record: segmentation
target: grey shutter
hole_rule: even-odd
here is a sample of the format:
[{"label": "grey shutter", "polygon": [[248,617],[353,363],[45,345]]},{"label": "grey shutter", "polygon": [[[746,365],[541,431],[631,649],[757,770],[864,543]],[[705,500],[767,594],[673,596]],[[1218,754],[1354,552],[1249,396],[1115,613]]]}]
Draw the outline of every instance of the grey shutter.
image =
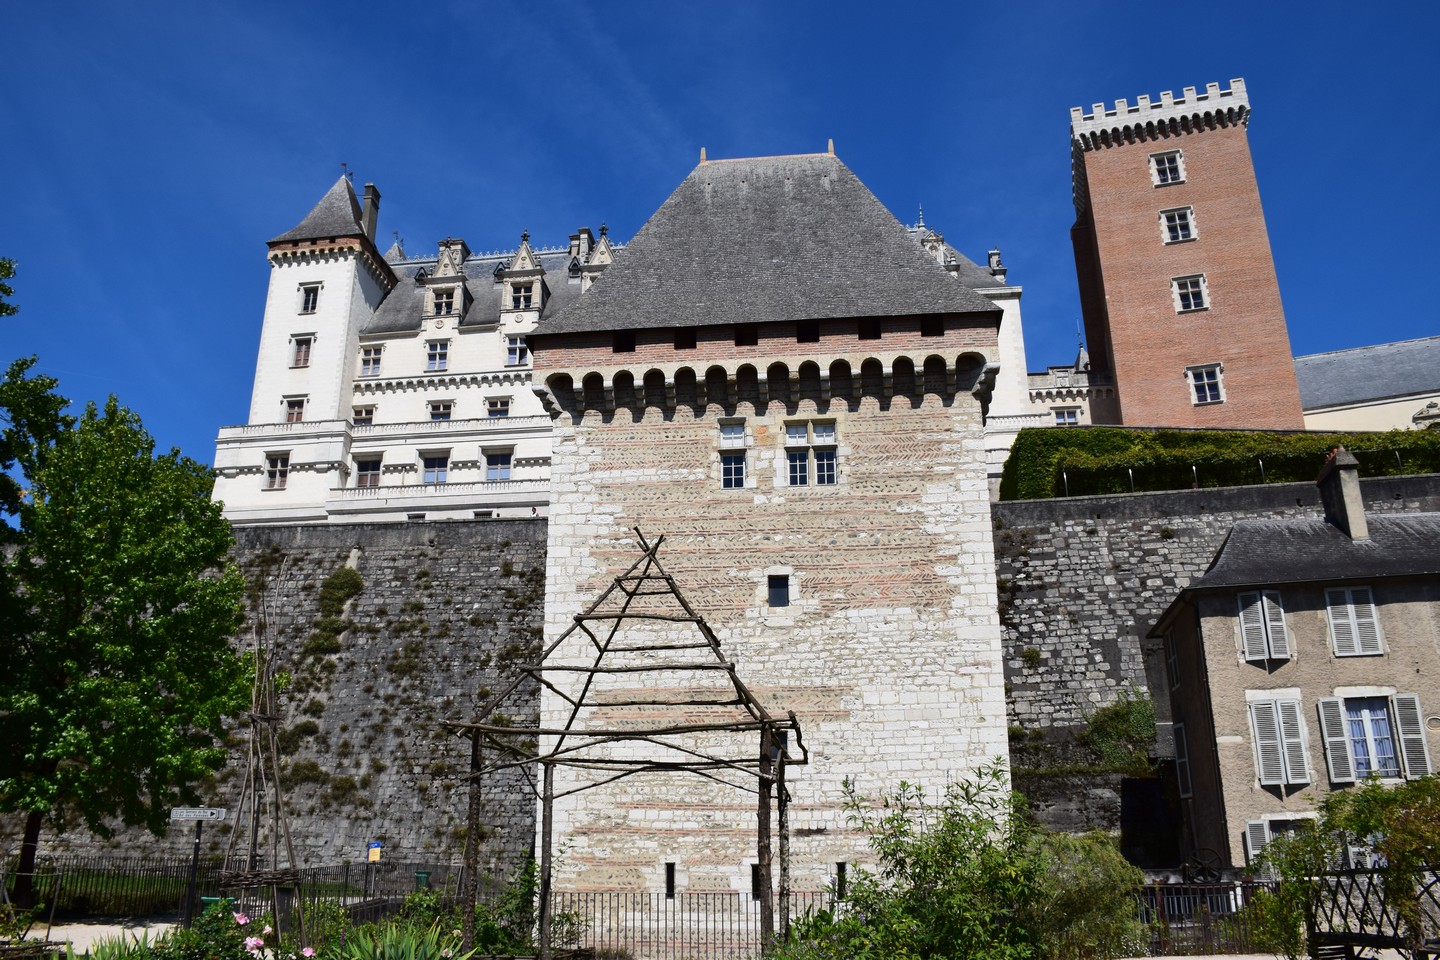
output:
[{"label": "grey shutter", "polygon": [[1350,590],[1351,609],[1353,614],[1357,638],[1357,649],[1360,654],[1378,654],[1382,652],[1381,640],[1378,621],[1371,591],[1369,587],[1357,587]]},{"label": "grey shutter", "polygon": [[1180,797],[1185,798],[1192,796],[1193,790],[1190,763],[1188,756],[1188,743],[1186,739],[1184,724],[1176,723],[1173,727],[1176,756],[1176,773],[1177,789]]},{"label": "grey shutter", "polygon": [[1320,698],[1317,704],[1331,783],[1347,783],[1355,781],[1354,764],[1350,748],[1343,701],[1337,697]]},{"label": "grey shutter", "polygon": [[1278,591],[1268,590],[1262,592],[1264,618],[1271,656],[1276,659],[1290,659],[1292,655],[1285,620],[1281,597]]},{"label": "grey shutter", "polygon": [[1278,714],[1280,736],[1285,760],[1285,781],[1292,784],[1309,783],[1308,761],[1300,712],[1300,703],[1296,700],[1281,700],[1276,703]]},{"label": "grey shutter", "polygon": [[1346,656],[1355,655],[1358,651],[1356,638],[1350,614],[1349,591],[1342,588],[1328,588],[1325,592],[1328,613],[1331,629],[1334,653],[1338,656]]},{"label": "grey shutter", "polygon": [[1398,694],[1392,697],[1406,775],[1410,778],[1422,777],[1432,773],[1420,707],[1417,694]]},{"label": "grey shutter", "polygon": [[1245,834],[1248,857],[1248,862],[1252,864],[1257,860],[1270,840],[1268,824],[1262,820],[1255,820],[1246,822]]},{"label": "grey shutter", "polygon": [[1239,617],[1243,658],[1248,661],[1265,660],[1269,657],[1265,636],[1265,629],[1260,592],[1247,592],[1238,595]]},{"label": "grey shutter", "polygon": [[1249,705],[1255,742],[1258,778],[1261,785],[1280,785],[1285,783],[1284,754],[1282,749],[1279,720],[1275,700],[1255,701]]}]

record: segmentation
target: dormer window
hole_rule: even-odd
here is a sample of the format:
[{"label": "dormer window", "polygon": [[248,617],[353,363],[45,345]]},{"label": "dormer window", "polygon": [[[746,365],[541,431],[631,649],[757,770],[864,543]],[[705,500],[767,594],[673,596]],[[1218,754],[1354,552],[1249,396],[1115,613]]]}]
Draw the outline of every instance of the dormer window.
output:
[{"label": "dormer window", "polygon": [[454,314],[455,300],[455,293],[453,289],[434,291],[434,316],[448,316]]},{"label": "dormer window", "polygon": [[498,283],[502,282],[506,266],[505,262],[503,261],[497,264],[493,272],[494,281]]},{"label": "dormer window", "polygon": [[511,308],[517,310],[532,309],[534,282],[517,282],[511,285]]},{"label": "dormer window", "polygon": [[579,259],[573,256],[569,265],[568,272],[570,277],[573,278],[579,277],[581,273],[581,267]]}]

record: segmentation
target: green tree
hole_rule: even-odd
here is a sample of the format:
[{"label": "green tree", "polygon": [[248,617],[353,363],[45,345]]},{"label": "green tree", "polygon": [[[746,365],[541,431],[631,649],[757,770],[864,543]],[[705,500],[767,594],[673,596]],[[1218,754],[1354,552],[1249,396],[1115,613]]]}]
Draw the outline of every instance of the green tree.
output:
[{"label": "green tree", "polygon": [[2,554],[6,628],[0,646],[0,811],[22,813],[25,823],[19,872],[32,870],[38,836],[46,819],[59,830],[77,820],[104,837],[116,820],[162,832],[171,806],[197,800],[194,785],[223,764],[223,717],[237,713],[247,701],[247,670],[227,642],[241,621],[243,580],[227,556],[234,538],[217,505],[211,502],[209,470],[174,451],[158,456],[138,417],[111,398],[101,411],[91,404],[77,423],[58,415],[64,404],[46,378],[26,378],[31,360],[13,366],[3,388],[7,419],[4,454],[12,459],[12,545]]},{"label": "green tree", "polygon": [[6,282],[14,276],[15,261],[9,258],[0,258],[0,317],[13,315],[19,311],[14,304],[7,302],[7,298],[12,297],[14,293],[13,288]]}]

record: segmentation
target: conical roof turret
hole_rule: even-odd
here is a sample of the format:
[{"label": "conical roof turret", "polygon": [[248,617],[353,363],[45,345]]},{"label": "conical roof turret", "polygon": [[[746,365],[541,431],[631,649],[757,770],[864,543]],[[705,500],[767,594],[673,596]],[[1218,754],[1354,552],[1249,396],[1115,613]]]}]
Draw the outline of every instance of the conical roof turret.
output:
[{"label": "conical roof turret", "polygon": [[287,242],[345,236],[365,236],[365,230],[362,224],[362,212],[352,185],[347,176],[342,175],[299,224],[290,230],[270,240],[270,244]]}]

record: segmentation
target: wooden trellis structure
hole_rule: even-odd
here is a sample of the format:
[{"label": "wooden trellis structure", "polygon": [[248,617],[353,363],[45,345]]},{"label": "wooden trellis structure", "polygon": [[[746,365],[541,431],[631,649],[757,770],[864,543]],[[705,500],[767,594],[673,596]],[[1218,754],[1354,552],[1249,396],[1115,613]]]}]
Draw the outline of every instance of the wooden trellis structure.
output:
[{"label": "wooden trellis structure", "polygon": [[[636,529],[642,555],[544,649],[537,662],[521,665],[509,686],[488,701],[471,721],[447,720],[446,726],[471,740],[469,827],[466,848],[466,901],[473,900],[476,874],[481,783],[488,774],[519,769],[541,804],[540,895],[539,935],[541,960],[550,958],[551,873],[555,800],[641,774],[687,773],[757,795],[757,851],[761,888],[761,933],[767,943],[775,931],[771,890],[771,807],[779,799],[780,902],[788,904],[788,794],[784,781],[785,766],[809,762],[796,714],[775,717],[749,690],[705,619],[690,605],[657,558],[664,536],[649,541]],[[503,713],[501,708],[544,690],[562,702],[566,719],[557,726],[546,726],[542,716],[531,726]],[[576,782],[556,792],[555,767],[567,767]],[[623,723],[607,716],[613,707],[625,710]],[[467,910],[466,949],[470,946],[472,911]]]}]

